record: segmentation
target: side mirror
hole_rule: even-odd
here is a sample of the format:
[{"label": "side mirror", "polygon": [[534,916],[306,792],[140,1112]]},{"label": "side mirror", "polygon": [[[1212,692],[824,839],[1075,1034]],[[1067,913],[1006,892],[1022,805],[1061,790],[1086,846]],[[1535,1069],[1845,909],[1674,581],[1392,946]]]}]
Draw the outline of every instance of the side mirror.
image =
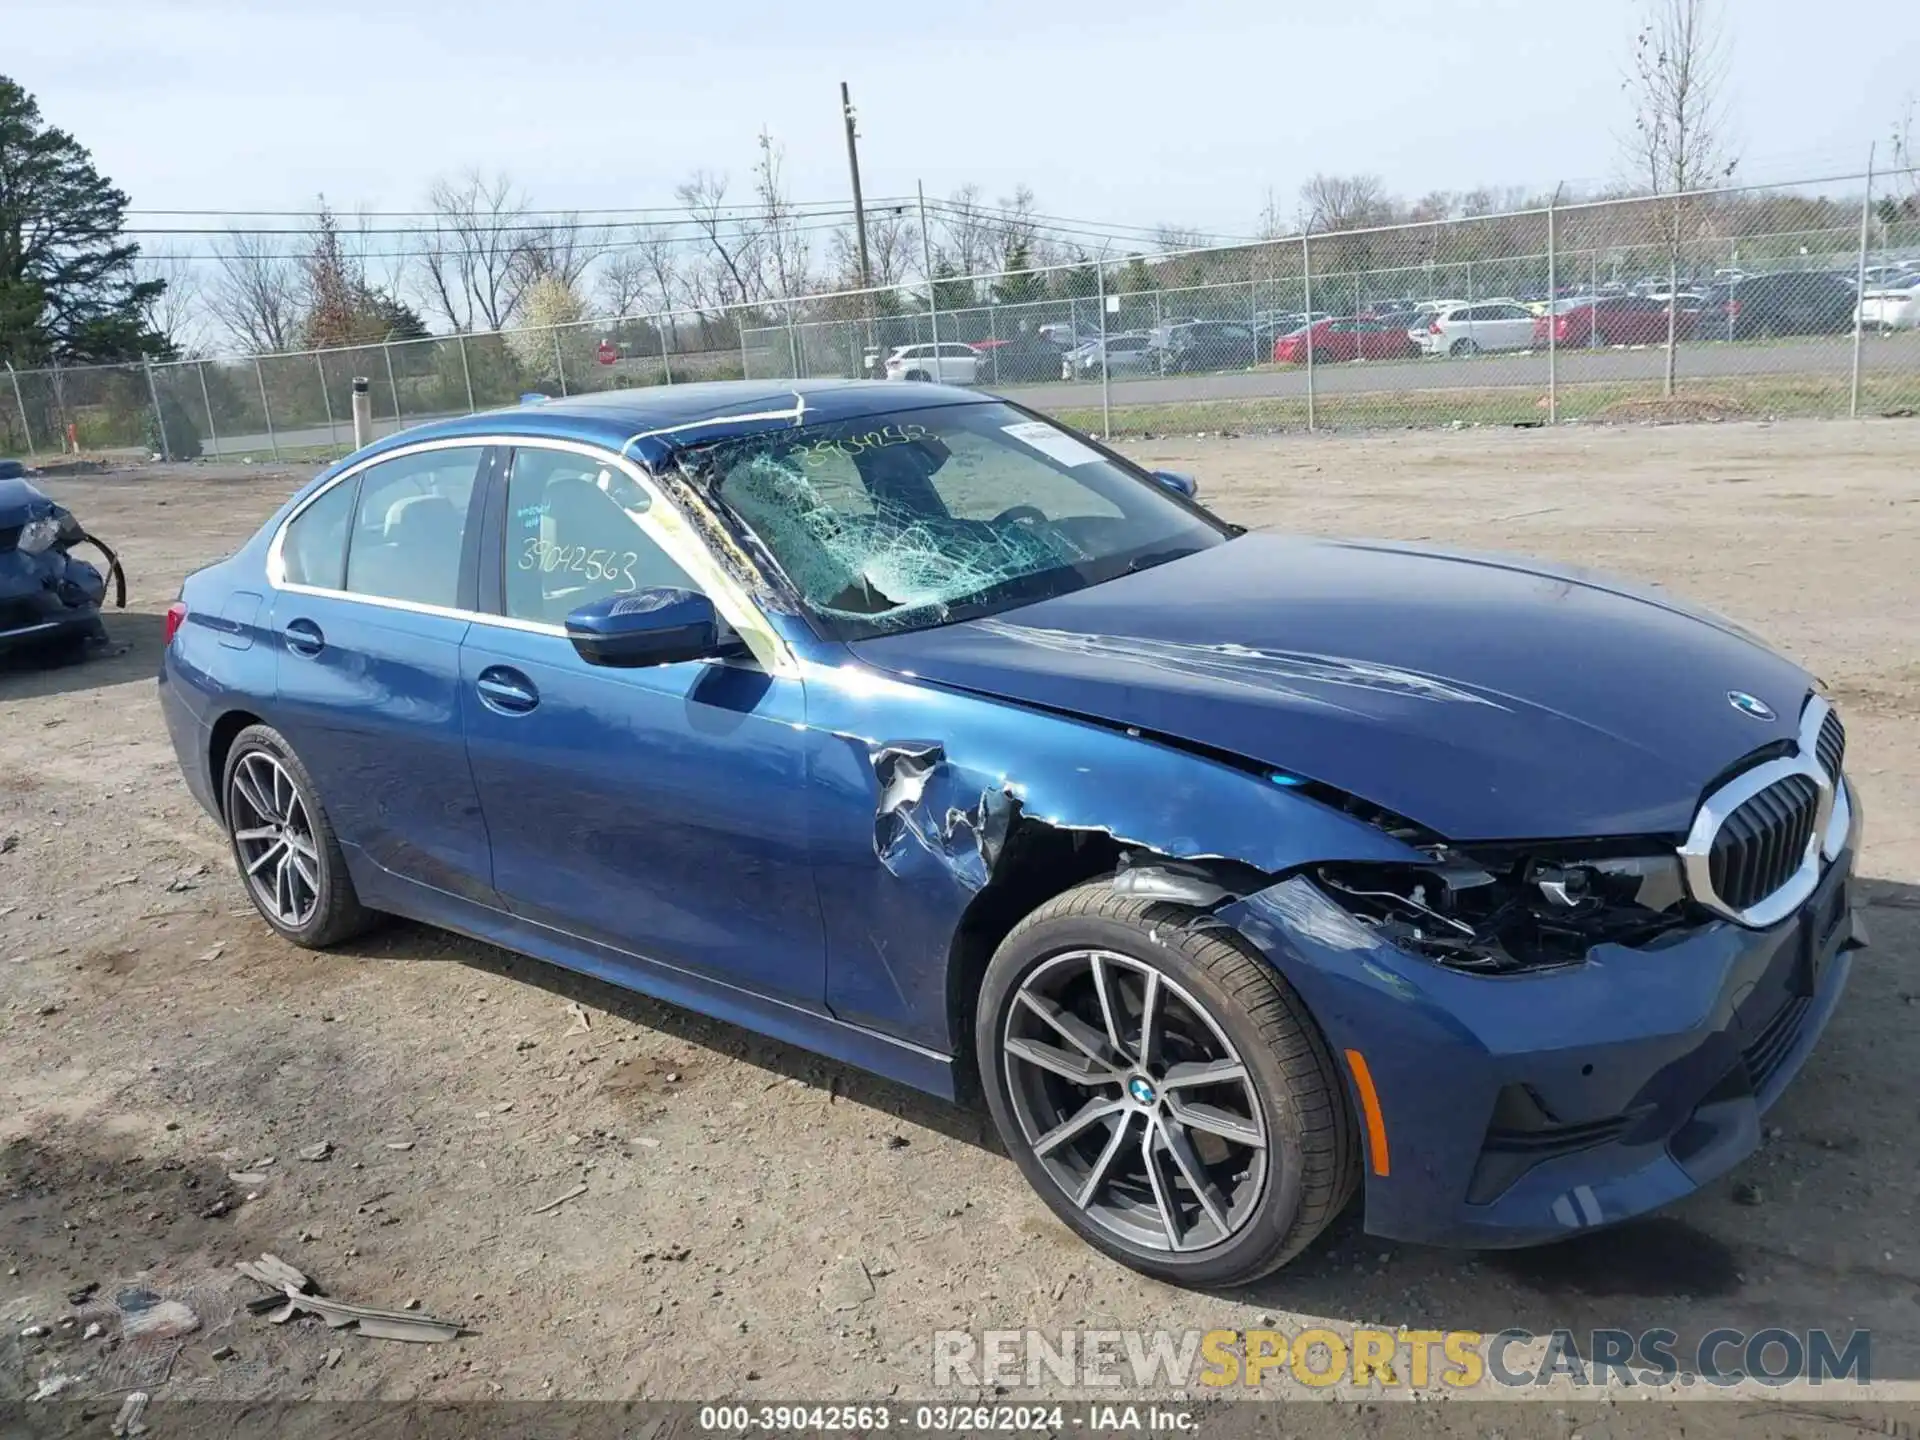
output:
[{"label": "side mirror", "polygon": [[1149,472],[1155,480],[1166,488],[1189,499],[1193,499],[1197,496],[1198,484],[1193,476],[1180,472],[1165,470],[1156,470]]},{"label": "side mirror", "polygon": [[739,641],[725,630],[707,595],[663,586],[611,597],[583,606],[569,614],[564,628],[577,653],[590,664],[623,668],[638,668],[733,654],[741,649]]}]

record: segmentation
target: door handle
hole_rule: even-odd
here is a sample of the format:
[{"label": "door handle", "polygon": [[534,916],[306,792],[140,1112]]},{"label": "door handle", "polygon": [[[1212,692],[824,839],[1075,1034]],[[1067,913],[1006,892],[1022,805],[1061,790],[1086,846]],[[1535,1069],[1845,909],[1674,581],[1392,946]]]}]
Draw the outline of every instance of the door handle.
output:
[{"label": "door handle", "polygon": [[539,700],[537,689],[524,674],[508,667],[492,666],[482,671],[476,681],[476,689],[483,703],[503,714],[524,714],[536,708]]},{"label": "door handle", "polygon": [[318,624],[303,618],[297,618],[288,622],[283,633],[285,643],[288,649],[297,654],[311,657],[319,654],[324,647],[324,636]]}]

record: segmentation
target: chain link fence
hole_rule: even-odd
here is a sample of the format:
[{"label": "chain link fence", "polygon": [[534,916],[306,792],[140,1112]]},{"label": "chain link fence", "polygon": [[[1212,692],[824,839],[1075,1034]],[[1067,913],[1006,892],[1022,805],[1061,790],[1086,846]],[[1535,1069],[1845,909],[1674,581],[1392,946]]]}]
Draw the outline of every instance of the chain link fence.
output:
[{"label": "chain link fence", "polygon": [[592,319],[566,327],[465,334],[324,351],[12,373],[0,391],[0,449],[37,453],[141,448],[175,458],[331,456],[351,446],[351,384],[368,379],[376,432],[514,403],[530,391],[551,396],[709,380],[886,377],[986,386],[1100,434],[1912,413],[1920,407],[1920,200],[1876,201],[1870,176],[1800,186],[1587,202],[1378,228],[1335,229],[1207,250],[1092,258],[1030,271],[961,276],[752,305]]}]

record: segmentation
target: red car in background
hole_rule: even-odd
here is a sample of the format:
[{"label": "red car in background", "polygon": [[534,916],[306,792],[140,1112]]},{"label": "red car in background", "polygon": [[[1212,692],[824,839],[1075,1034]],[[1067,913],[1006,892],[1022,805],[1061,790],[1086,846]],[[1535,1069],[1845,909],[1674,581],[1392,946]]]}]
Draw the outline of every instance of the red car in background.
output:
[{"label": "red car in background", "polygon": [[1310,352],[1314,364],[1343,362],[1358,359],[1400,359],[1412,356],[1417,351],[1405,327],[1368,318],[1345,317],[1320,320],[1276,339],[1272,352],[1273,362],[1281,364],[1306,363]]},{"label": "red car in background", "polygon": [[[1668,328],[1668,304],[1664,300],[1628,295],[1607,297],[1574,306],[1557,315],[1538,317],[1534,323],[1533,348],[1546,348],[1550,338],[1555,347],[1665,344]],[[1684,297],[1673,318],[1675,338],[1683,340],[1693,337],[1698,317],[1697,310],[1686,308]]]}]

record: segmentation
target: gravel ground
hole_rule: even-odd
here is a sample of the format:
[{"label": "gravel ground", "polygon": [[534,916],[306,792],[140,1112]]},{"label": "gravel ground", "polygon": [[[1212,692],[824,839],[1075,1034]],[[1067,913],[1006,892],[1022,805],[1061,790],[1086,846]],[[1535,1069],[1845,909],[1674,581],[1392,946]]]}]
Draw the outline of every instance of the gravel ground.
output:
[{"label": "gravel ground", "polygon": [[[335,954],[307,954],[281,943],[248,910],[218,830],[185,795],[153,696],[162,613],[183,574],[236,545],[301,478],[262,466],[129,471],[51,479],[46,487],[122,550],[132,581],[131,609],[109,618],[116,654],[54,671],[0,670],[0,1094],[1,1397],[63,1369],[94,1393],[162,1379],[168,1397],[881,1397],[931,1394],[931,1332],[1004,1327],[1237,1328],[1305,1322],[1470,1329],[1872,1327],[1876,1380],[1920,1376],[1920,1244],[1914,1239],[1920,1052],[1910,1043],[1920,983],[1920,645],[1920,427],[1893,422],[1143,441],[1131,453],[1195,472],[1219,512],[1250,525],[1419,539],[1572,560],[1671,585],[1764,633],[1826,678],[1851,724],[1850,766],[1868,810],[1865,898],[1874,939],[1824,1043],[1774,1114],[1763,1153],[1667,1215],[1546,1250],[1474,1257],[1367,1240],[1351,1211],[1307,1256],[1247,1292],[1187,1293],[1134,1275],[1081,1246],[1028,1191],[976,1116],[775,1044],[460,939],[400,924]],[[233,1261],[278,1253],[344,1299],[460,1320],[472,1333],[447,1346],[407,1346],[249,1316]],[[201,1325],[181,1341],[83,1340],[84,1326],[129,1285],[188,1301]]]}]

